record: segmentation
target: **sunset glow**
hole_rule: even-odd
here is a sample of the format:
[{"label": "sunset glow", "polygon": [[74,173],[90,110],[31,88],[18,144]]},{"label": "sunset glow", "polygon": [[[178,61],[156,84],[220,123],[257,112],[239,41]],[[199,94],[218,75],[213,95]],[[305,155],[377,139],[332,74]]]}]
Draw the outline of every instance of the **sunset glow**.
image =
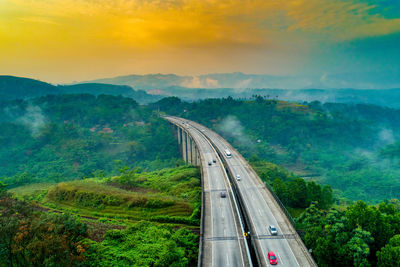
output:
[{"label": "sunset glow", "polygon": [[[285,75],[302,73],[302,67],[305,63],[311,70],[338,71],[325,62],[309,63],[316,58],[328,60],[344,56],[353,42],[373,43],[383,37],[393,44],[398,43],[400,28],[400,5],[398,1],[338,0],[218,0],[18,0],[2,0],[0,6],[0,73],[33,77],[55,82],[64,82],[133,73],[152,73],[156,72],[190,74],[237,71]],[[360,52],[360,65],[371,56],[369,49]],[[386,61],[382,58],[377,61],[378,65]],[[389,66],[398,71],[399,65]]]}]

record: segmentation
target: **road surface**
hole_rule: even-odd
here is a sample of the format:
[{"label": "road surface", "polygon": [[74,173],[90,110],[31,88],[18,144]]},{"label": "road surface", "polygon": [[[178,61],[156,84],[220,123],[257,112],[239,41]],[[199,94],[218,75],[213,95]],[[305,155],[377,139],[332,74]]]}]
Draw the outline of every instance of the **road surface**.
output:
[{"label": "road surface", "polygon": [[[232,172],[232,176],[240,175],[241,181],[234,179],[240,194],[243,204],[251,225],[251,230],[252,242],[254,242],[261,265],[265,266],[269,265],[267,257],[268,251],[273,251],[277,257],[279,266],[289,266],[293,267],[298,266],[316,266],[310,255],[286,216],[279,206],[276,201],[255,172],[243,157],[228,143],[219,135],[207,128],[195,122],[184,119],[174,117],[175,120],[195,128],[199,130],[201,134],[207,137],[215,147],[223,156],[228,168]],[[268,229],[268,225],[275,225],[278,231],[278,236],[272,236]],[[225,149],[229,149],[233,157],[227,158],[224,154]]]},{"label": "road surface", "polygon": [[[215,151],[207,139],[196,129],[185,123],[174,118],[167,117],[169,121],[185,130],[192,138],[195,142],[200,154],[201,162],[203,185],[203,191],[205,203],[204,211],[203,240],[203,244],[204,248],[201,261],[203,266],[249,266],[242,230],[233,200],[234,201],[225,171],[219,158]],[[226,192],[226,198],[221,198],[221,192]],[[216,163],[212,162],[216,159]]]}]

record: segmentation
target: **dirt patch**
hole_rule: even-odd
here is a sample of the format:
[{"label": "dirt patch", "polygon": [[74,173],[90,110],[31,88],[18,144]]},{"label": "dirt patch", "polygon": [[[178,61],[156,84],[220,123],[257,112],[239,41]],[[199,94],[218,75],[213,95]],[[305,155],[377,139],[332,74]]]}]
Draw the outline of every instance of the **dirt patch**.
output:
[{"label": "dirt patch", "polygon": [[104,236],[107,231],[114,229],[118,230],[122,230],[126,228],[126,226],[116,225],[103,223],[96,221],[94,221],[90,220],[92,221],[88,221],[84,222],[88,225],[88,238],[94,241],[99,242],[103,241],[104,240]]},{"label": "dirt patch", "polygon": [[159,191],[152,189],[144,188],[140,187],[136,187],[127,185],[122,185],[116,182],[109,182],[108,185],[122,189],[128,191],[140,193],[158,193]]}]

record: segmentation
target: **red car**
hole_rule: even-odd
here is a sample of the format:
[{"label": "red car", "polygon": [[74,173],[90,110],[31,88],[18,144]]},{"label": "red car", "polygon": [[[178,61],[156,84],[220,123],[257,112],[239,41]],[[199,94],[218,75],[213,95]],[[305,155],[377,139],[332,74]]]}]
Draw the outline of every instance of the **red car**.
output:
[{"label": "red car", "polygon": [[277,258],[274,253],[275,252],[269,251],[267,255],[268,255],[268,259],[271,265],[275,265],[279,262],[277,262]]}]

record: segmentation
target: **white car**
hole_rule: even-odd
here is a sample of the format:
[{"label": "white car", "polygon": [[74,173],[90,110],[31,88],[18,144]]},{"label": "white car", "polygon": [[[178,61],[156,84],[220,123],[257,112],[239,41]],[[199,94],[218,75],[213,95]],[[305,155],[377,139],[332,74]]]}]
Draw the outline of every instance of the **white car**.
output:
[{"label": "white car", "polygon": [[240,175],[238,174],[236,175],[237,181],[240,181],[241,179]]},{"label": "white car", "polygon": [[273,225],[269,225],[269,230],[272,236],[273,235],[277,235],[278,232],[277,231],[276,227]]}]

